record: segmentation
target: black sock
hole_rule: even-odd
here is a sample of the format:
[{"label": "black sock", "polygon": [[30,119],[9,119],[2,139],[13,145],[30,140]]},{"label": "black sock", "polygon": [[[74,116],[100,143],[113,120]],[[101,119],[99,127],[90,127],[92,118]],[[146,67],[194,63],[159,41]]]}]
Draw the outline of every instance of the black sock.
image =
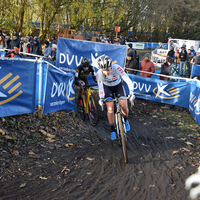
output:
[{"label": "black sock", "polygon": [[115,125],[113,123],[111,126],[111,131],[114,132],[116,131]]},{"label": "black sock", "polygon": [[125,123],[127,120],[129,118],[124,116]]}]

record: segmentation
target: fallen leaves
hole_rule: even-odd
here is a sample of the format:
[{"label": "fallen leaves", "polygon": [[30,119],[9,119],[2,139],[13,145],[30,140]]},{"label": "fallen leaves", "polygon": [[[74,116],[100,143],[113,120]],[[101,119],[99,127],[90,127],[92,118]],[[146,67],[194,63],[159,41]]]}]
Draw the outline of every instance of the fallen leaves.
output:
[{"label": "fallen leaves", "polygon": [[29,155],[35,155],[35,154],[32,150],[31,152],[30,150]]},{"label": "fallen leaves", "polygon": [[49,133],[48,133],[42,129],[39,129],[39,132],[43,134],[42,135],[52,138],[55,138],[56,136],[57,135],[52,135]]},{"label": "fallen leaves", "polygon": [[67,143],[69,144],[65,144],[65,147],[70,148],[68,147],[72,146],[74,145],[72,143]]},{"label": "fallen leaves", "polygon": [[24,183],[20,185],[20,188],[22,188],[26,186],[26,183]]},{"label": "fallen leaves", "polygon": [[188,141],[184,143],[188,144],[187,145],[194,147],[195,145]]},{"label": "fallen leaves", "polygon": [[0,128],[0,133],[3,135],[5,135],[5,132],[1,129]]},{"label": "fallen leaves", "polygon": [[172,154],[173,155],[184,153],[187,153],[191,151],[186,148],[183,147],[178,150],[173,151]]},{"label": "fallen leaves", "polygon": [[39,178],[42,180],[47,180],[47,178],[45,177],[40,176]]},{"label": "fallen leaves", "polygon": [[15,156],[18,156],[19,155],[19,151],[17,150],[11,150],[11,154]]},{"label": "fallen leaves", "polygon": [[65,165],[65,168],[64,166],[61,172],[61,173],[68,174],[70,172],[70,168],[69,170]]},{"label": "fallen leaves", "polygon": [[95,159],[93,158],[87,157],[86,159],[90,161],[93,161]]}]

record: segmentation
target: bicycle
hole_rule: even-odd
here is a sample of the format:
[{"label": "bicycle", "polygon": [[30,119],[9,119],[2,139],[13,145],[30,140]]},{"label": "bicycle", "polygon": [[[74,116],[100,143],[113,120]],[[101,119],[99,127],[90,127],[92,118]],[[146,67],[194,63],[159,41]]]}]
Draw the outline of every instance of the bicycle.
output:
[{"label": "bicycle", "polygon": [[[127,138],[127,133],[126,129],[125,122],[121,109],[119,102],[119,101],[123,100],[127,100],[131,97],[130,96],[126,97],[124,96],[120,97],[116,97],[115,94],[113,99],[108,98],[104,100],[104,104],[106,102],[115,102],[116,109],[115,110],[115,121],[117,133],[117,139],[119,143],[120,146],[122,146],[123,153],[124,157],[124,161],[127,165],[128,162],[128,159],[126,146]],[[133,106],[133,102],[131,102],[131,107]],[[102,105],[102,109],[103,111],[103,107]]]},{"label": "bicycle", "polygon": [[99,117],[99,113],[97,105],[98,105],[96,99],[91,93],[90,87],[91,89],[94,86],[98,86],[96,85],[87,85],[89,86],[84,85],[86,86],[81,86],[81,90],[83,89],[84,91],[82,95],[81,96],[81,101],[80,99],[77,103],[77,112],[78,118],[82,120],[83,121],[85,121],[86,114],[88,114],[89,120],[91,124],[91,125],[96,126],[98,123]]}]

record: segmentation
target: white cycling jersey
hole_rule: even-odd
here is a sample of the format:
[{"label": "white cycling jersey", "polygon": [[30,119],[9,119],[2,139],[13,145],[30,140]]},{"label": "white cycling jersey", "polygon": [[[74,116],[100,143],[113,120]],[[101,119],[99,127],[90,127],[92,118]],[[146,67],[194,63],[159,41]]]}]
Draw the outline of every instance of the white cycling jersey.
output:
[{"label": "white cycling jersey", "polygon": [[118,85],[121,81],[121,78],[126,82],[129,88],[129,91],[133,91],[133,84],[131,80],[128,76],[120,66],[116,64],[112,64],[111,68],[111,72],[109,76],[105,76],[105,80],[103,74],[102,69],[99,69],[96,75],[97,83],[98,83],[99,93],[99,97],[103,99],[105,94],[103,84],[110,87]]}]

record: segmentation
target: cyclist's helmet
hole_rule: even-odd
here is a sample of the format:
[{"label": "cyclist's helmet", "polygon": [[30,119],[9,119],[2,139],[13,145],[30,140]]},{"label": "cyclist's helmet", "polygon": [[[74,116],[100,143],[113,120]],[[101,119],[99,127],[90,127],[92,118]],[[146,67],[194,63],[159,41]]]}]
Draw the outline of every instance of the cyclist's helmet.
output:
[{"label": "cyclist's helmet", "polygon": [[112,62],[112,59],[109,57],[105,55],[102,55],[98,60],[98,64],[100,69],[104,70],[111,66]]},{"label": "cyclist's helmet", "polygon": [[81,63],[83,66],[84,67],[89,67],[89,59],[85,58],[83,58],[81,62]]}]

